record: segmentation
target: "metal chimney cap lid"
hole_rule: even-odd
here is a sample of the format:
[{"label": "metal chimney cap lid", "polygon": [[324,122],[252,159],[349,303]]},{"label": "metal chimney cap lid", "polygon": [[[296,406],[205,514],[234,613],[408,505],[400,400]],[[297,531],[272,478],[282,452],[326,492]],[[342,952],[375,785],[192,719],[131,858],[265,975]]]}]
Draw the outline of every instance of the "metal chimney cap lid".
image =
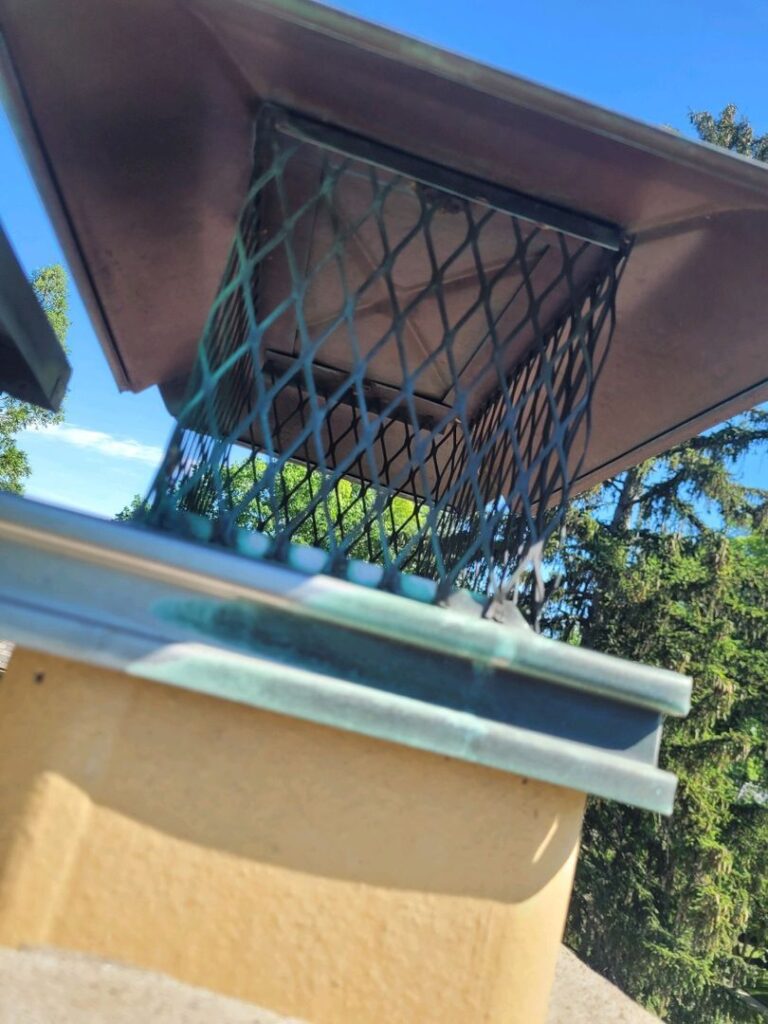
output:
[{"label": "metal chimney cap lid", "polygon": [[579,484],[586,487],[768,397],[768,293],[768,168],[612,113],[304,0],[111,0],[0,0],[0,18],[5,44],[3,81],[13,115],[119,387],[136,390],[185,378],[225,263],[249,177],[254,114],[265,99],[459,171],[619,227],[636,238],[619,293],[615,340],[594,398],[592,439]]}]

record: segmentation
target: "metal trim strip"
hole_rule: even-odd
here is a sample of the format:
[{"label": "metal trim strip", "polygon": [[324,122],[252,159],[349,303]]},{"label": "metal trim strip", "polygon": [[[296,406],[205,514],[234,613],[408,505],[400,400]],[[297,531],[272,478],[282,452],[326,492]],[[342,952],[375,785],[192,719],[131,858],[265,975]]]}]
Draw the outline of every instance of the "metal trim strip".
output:
[{"label": "metal trim strip", "polygon": [[[664,813],[672,811],[675,777],[655,767],[660,733],[659,703],[632,697],[615,681],[612,695],[597,694],[577,672],[565,686],[557,679],[585,652],[591,664],[615,670],[624,663],[568,647],[559,663],[555,654],[562,645],[512,629],[337,580],[305,577],[286,568],[252,562],[173,539],[1,494],[0,499],[0,555],[4,569],[0,583],[0,626],[5,636],[26,646],[95,664],[154,681],[520,774]],[[367,642],[381,645],[383,659],[400,657],[406,667],[413,642],[376,622],[375,611],[405,605],[403,615],[421,625],[445,621],[437,636],[423,636],[416,664],[435,654],[434,692],[439,693],[447,658],[454,660],[448,675],[467,673],[467,697],[463,708],[409,694],[407,679],[398,692],[337,675],[321,658],[312,663],[289,648],[281,658],[272,650],[244,650],[242,645],[163,612],[163,608],[204,601],[226,614],[233,608],[266,609],[296,632],[305,628],[308,620],[332,633],[332,624],[367,634]],[[561,687],[565,702],[548,727],[528,728],[472,709],[479,688],[493,674],[496,693],[516,692],[518,704],[526,698],[521,684],[544,683],[542,664],[529,654],[541,647],[553,656],[548,684]],[[620,750],[598,740],[582,743],[580,717],[598,714],[603,705],[637,743]],[[523,635],[517,658],[501,658],[497,648],[486,661],[465,650],[464,640]],[[624,667],[682,689],[662,703],[685,710],[679,699],[688,682],[676,675],[632,665]],[[567,717],[575,724],[570,736],[560,727]],[[442,642],[446,636],[458,636],[450,652]],[[351,603],[358,614],[342,616]],[[367,608],[368,621],[363,623],[359,608]]]}]

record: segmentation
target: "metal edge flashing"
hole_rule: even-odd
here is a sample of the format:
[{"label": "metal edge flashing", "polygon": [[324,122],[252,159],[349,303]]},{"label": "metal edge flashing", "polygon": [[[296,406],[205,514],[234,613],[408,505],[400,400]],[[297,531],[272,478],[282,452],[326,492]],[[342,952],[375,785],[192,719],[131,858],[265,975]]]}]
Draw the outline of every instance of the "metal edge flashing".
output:
[{"label": "metal edge flashing", "polygon": [[669,670],[642,665],[549,640],[525,629],[498,629],[498,624],[323,575],[307,575],[263,561],[256,568],[253,561],[210,545],[198,545],[161,533],[100,519],[7,494],[0,494],[0,539],[16,539],[46,550],[54,550],[211,595],[246,599],[288,608],[296,615],[378,635],[492,667],[521,668],[551,682],[648,708],[663,714],[685,716],[690,709],[691,678]]},{"label": "metal edge flashing", "polygon": [[[289,569],[247,560],[161,535],[48,507],[9,495],[0,495],[0,626],[5,636],[30,648],[120,670],[131,675],[547,781],[663,813],[672,811],[675,777],[656,768],[661,712],[685,713],[690,685],[686,678],[582,651],[514,629],[330,578],[305,577]],[[357,674],[334,672],[336,664],[293,649],[315,630],[315,637],[338,635],[339,644],[362,645]],[[261,621],[262,637],[285,631],[271,647],[248,630]],[[396,682],[386,689],[375,677],[387,671]],[[222,622],[236,628],[231,635],[210,624]],[[366,680],[359,675],[371,662],[379,661]],[[639,691],[655,678],[652,694]],[[529,716],[538,701],[538,718]]]}]

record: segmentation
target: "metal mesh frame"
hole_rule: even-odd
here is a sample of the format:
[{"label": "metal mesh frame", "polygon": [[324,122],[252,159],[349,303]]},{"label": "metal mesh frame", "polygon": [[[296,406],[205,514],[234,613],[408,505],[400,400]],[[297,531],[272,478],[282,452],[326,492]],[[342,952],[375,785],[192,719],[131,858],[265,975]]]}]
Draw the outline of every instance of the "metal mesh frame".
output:
[{"label": "metal mesh frame", "polygon": [[[286,561],[297,543],[316,549],[315,569],[343,575],[360,559],[378,567],[366,577],[382,588],[404,592],[404,573],[435,580],[429,593],[438,601],[456,588],[515,597],[521,570],[559,526],[588,441],[590,399],[613,330],[614,296],[624,255],[609,229],[516,195],[268,107],[257,121],[254,172],[222,283],[212,307],[166,457],[146,502],[151,524],[189,535],[204,520],[209,541]],[[243,530],[262,541],[243,545]]]}]

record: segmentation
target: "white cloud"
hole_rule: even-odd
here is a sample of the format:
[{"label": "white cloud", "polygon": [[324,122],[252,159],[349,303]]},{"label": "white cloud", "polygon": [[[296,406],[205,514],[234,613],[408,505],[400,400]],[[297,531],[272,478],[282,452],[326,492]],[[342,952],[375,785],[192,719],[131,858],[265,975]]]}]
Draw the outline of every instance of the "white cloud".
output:
[{"label": "white cloud", "polygon": [[117,459],[125,459],[155,466],[159,466],[164,451],[158,447],[145,444],[130,438],[119,438],[107,433],[63,423],[64,424],[52,424],[28,431],[37,437],[48,438],[57,442],[92,451],[102,455]]}]

